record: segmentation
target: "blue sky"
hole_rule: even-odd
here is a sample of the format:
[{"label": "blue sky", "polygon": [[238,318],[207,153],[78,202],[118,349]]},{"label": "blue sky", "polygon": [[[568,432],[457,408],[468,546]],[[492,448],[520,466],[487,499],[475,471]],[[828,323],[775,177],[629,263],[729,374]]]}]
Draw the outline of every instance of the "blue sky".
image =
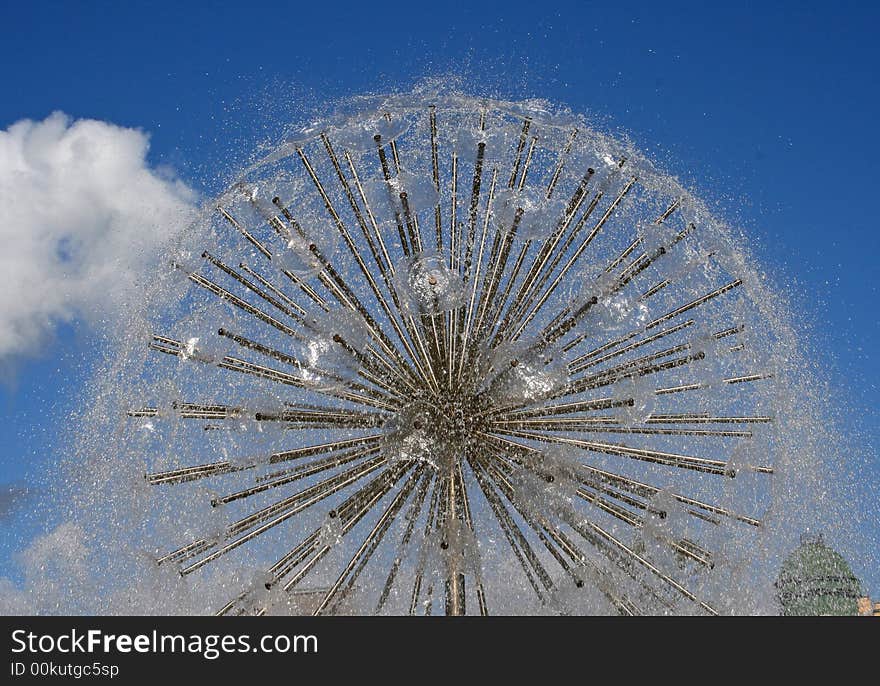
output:
[{"label": "blue sky", "polygon": [[[810,349],[825,354],[833,389],[830,406],[845,416],[845,429],[874,442],[880,426],[877,398],[880,381],[877,253],[880,246],[874,202],[879,158],[875,41],[880,9],[870,3],[656,3],[475,3],[450,11],[441,3],[255,3],[7,2],[0,12],[0,63],[3,67],[0,130],[23,118],[43,119],[56,110],[142,129],[151,135],[150,164],[172,166],[189,185],[206,195],[215,192],[258,143],[278,136],[283,125],[331,99],[364,92],[403,89],[426,77],[460,75],[467,88],[508,97],[539,96],[594,115],[608,128],[621,131],[753,238],[756,254],[776,281],[789,287],[795,311],[810,333]],[[0,484],[21,485],[52,463],[62,446],[59,431],[95,361],[93,333],[75,321],[28,359],[1,364]],[[0,505],[0,576],[18,537],[15,512],[6,516]],[[880,571],[861,568],[875,595],[880,595]],[[875,446],[866,477],[876,483],[880,472]]]}]

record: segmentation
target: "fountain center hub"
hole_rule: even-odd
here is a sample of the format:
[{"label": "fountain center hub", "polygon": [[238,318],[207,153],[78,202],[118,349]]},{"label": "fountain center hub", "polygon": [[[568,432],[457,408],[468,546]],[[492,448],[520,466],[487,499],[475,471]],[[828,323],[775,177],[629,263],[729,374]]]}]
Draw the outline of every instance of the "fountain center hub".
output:
[{"label": "fountain center hub", "polygon": [[401,459],[410,459],[427,462],[441,471],[449,468],[465,458],[470,449],[485,442],[485,432],[488,426],[483,409],[475,397],[446,395],[413,402],[405,406],[386,422],[385,429],[387,449]]}]

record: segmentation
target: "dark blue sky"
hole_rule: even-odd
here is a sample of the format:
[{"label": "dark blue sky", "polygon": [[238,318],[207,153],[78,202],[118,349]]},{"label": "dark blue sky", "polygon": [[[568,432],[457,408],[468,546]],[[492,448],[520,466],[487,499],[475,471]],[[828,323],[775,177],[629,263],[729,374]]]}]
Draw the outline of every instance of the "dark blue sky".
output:
[{"label": "dark blue sky", "polygon": [[[681,177],[723,215],[753,236],[756,254],[777,282],[790,288],[796,314],[811,331],[811,349],[827,355],[832,386],[859,420],[845,428],[873,438],[880,427],[878,408],[878,228],[874,205],[878,175],[878,96],[875,49],[880,10],[875,3],[692,3],[476,3],[450,10],[443,3],[249,3],[7,2],[0,12],[0,63],[3,67],[0,129],[23,117],[42,119],[55,110],[144,129],[152,134],[151,162],[171,164],[191,186],[212,193],[260,141],[278,136],[282,125],[330,99],[363,92],[405,89],[425,77],[460,76],[465,89],[509,97],[540,96],[595,115],[604,127],[625,132],[664,167]],[[19,483],[54,460],[60,427],[93,360],[88,332],[72,326],[37,359],[18,365],[14,380],[1,390],[5,419],[0,426],[0,482]],[[880,469],[875,455],[867,476],[876,483]],[[874,594],[880,593],[880,573],[863,570],[874,579]],[[0,548],[0,573],[5,565],[7,536]]]}]

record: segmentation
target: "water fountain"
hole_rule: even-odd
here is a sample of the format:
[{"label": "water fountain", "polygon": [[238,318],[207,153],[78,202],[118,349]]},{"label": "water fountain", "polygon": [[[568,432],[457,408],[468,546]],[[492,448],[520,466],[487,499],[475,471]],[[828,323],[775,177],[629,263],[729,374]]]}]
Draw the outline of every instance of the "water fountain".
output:
[{"label": "water fountain", "polygon": [[[461,96],[409,94],[358,99],[344,113],[309,126],[248,168],[184,236],[118,348],[121,353],[98,404],[111,421],[115,448],[88,463],[89,507],[125,500],[107,537],[136,542],[138,565],[150,571],[126,590],[133,610],[262,614],[278,612],[431,614],[558,613],[721,613],[735,611],[773,508],[780,465],[785,461],[790,394],[779,391],[792,359],[792,342],[745,250],[703,204],[629,145],[594,129],[582,118],[539,101],[507,102]],[[128,555],[104,541],[108,570]]]}]

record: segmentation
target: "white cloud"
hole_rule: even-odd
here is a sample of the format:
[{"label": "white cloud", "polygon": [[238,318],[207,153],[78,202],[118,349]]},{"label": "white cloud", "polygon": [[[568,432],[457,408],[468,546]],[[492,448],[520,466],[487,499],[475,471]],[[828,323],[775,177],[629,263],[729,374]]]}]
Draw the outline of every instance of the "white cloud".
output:
[{"label": "white cloud", "polygon": [[16,557],[24,577],[23,586],[17,586],[10,578],[0,577],[0,615],[14,615],[63,612],[74,605],[71,595],[82,588],[87,570],[86,562],[88,551],[83,542],[84,532],[79,526],[70,522],[64,522],[52,531],[36,538]]},{"label": "white cloud", "polygon": [[241,586],[243,580],[233,575],[210,571],[197,583],[183,579],[173,565],[156,566],[153,556],[139,549],[111,526],[93,521],[81,525],[71,520],[62,522],[52,530],[31,540],[24,549],[12,556],[17,578],[0,577],[0,616],[27,615],[121,615],[172,614],[197,615],[212,614],[228,600],[228,588]]},{"label": "white cloud", "polygon": [[146,268],[153,263],[161,245],[192,217],[194,193],[180,181],[147,165],[148,136],[144,132],[94,120],[72,120],[60,112],[42,121],[21,120],[0,133],[0,272],[4,276],[0,293],[0,360],[33,353],[58,323],[83,318],[94,323],[115,315],[125,308]]}]

